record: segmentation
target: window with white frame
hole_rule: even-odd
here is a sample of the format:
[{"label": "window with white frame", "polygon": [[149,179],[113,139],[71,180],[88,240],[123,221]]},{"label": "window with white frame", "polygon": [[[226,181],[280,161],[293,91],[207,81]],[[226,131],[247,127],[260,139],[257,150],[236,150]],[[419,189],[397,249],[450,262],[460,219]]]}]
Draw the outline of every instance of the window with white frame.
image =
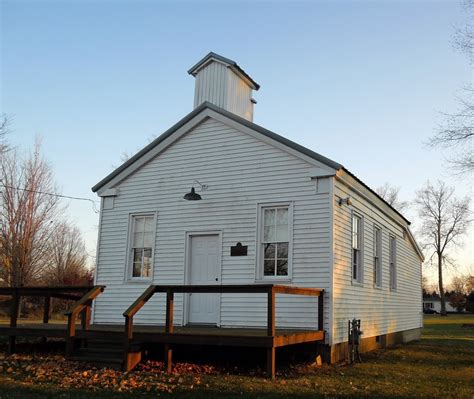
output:
[{"label": "window with white frame", "polygon": [[382,286],[381,259],[381,252],[382,230],[378,226],[374,226],[374,230],[373,234],[374,238],[373,247],[373,262],[374,284],[377,288]]},{"label": "window with white frame", "polygon": [[362,219],[359,215],[353,214],[352,217],[352,280],[358,283],[362,283],[362,242],[363,244],[362,235]]},{"label": "window with white frame", "polygon": [[135,279],[146,279],[151,278],[155,237],[155,214],[136,214],[131,216],[129,259],[130,265],[130,278]]},{"label": "window with white frame", "polygon": [[288,203],[287,205],[269,206],[262,206],[260,209],[260,273],[260,278],[289,278],[290,274],[290,258],[291,236],[291,208]]},{"label": "window with white frame", "polygon": [[389,273],[390,285],[390,289],[395,290],[397,285],[396,282],[397,278],[396,273],[396,238],[390,234],[389,239]]}]

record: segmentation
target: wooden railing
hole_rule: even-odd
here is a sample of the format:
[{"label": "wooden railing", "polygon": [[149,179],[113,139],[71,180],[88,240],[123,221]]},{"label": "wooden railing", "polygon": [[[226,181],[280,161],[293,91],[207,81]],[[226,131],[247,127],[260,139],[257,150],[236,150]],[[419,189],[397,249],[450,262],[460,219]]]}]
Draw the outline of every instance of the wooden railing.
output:
[{"label": "wooden railing", "polygon": [[[83,294],[92,288],[89,286],[53,286],[51,287],[0,287],[0,295],[12,297],[10,312],[10,327],[15,328],[17,327],[21,298],[24,297],[44,297],[43,322],[45,324],[49,323],[50,314],[51,298],[56,298],[66,300],[77,300],[81,299]],[[13,353],[15,349],[16,337],[10,335],[8,349],[9,353]]]},{"label": "wooden railing", "polygon": [[[165,332],[168,334],[173,334],[173,316],[174,294],[179,293],[267,293],[267,337],[275,337],[276,333],[275,314],[275,304],[276,294],[286,294],[295,295],[314,296],[318,296],[318,330],[323,330],[323,298],[324,290],[320,289],[271,284],[254,284],[252,285],[150,285],[147,289],[123,314],[125,318],[125,357],[124,361],[127,368],[130,361],[127,354],[130,353],[133,339],[133,317],[149,300],[156,293],[166,293],[166,311]],[[275,345],[267,350],[267,358],[268,374],[273,377],[275,373]],[[165,360],[167,372],[171,372],[172,366],[172,350],[170,344],[165,344]]]},{"label": "wooden railing", "polygon": [[82,311],[81,327],[83,331],[87,331],[90,326],[91,313],[93,300],[99,296],[107,286],[94,286],[72,306],[71,310],[65,313],[68,317],[67,331],[66,336],[66,356],[71,357],[74,351],[74,349],[76,330],[76,324],[78,316]]}]

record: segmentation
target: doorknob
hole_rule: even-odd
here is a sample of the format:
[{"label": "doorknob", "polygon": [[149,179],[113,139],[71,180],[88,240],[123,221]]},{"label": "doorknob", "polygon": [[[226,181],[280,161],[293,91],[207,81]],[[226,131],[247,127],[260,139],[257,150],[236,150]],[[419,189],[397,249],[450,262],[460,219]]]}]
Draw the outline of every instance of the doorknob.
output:
[{"label": "doorknob", "polygon": [[215,281],[218,281],[218,278],[215,278]]}]

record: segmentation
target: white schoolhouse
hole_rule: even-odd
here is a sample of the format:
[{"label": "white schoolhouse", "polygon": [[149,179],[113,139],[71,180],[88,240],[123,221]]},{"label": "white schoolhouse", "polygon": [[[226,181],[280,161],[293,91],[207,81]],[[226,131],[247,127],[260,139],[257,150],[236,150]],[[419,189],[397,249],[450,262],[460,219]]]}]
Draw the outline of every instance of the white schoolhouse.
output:
[{"label": "white schoolhouse", "polygon": [[[356,318],[361,320],[363,350],[419,338],[422,325],[421,267],[423,256],[409,229],[410,222],[344,166],[254,123],[253,112],[256,103],[251,94],[260,87],[236,62],[214,53],[210,53],[189,70],[195,81],[194,110],[93,187],[93,191],[101,198],[101,207],[95,284],[107,286],[103,293],[95,300],[92,317],[94,324],[124,324],[123,312],[151,285],[244,285],[275,284],[324,290],[324,347],[328,361],[343,359],[347,351],[348,320]],[[257,293],[178,293],[174,299],[174,322],[175,326],[202,325],[224,328],[267,328],[267,298]],[[318,329],[318,299],[310,296],[278,295],[276,310],[276,327],[307,330]],[[135,324],[163,325],[165,321],[165,304],[161,295],[154,295],[135,317]]]}]

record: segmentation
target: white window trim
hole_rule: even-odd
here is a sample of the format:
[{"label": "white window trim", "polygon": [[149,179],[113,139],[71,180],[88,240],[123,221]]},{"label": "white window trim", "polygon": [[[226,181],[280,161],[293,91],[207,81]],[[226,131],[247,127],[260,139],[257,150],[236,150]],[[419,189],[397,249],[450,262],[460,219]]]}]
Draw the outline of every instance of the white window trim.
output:
[{"label": "white window trim", "polygon": [[[364,219],[363,215],[357,212],[353,211],[351,213],[351,231],[350,229],[351,240],[350,238],[351,246],[350,269],[352,285],[363,286],[364,278],[364,223]],[[353,279],[353,222],[354,216],[360,218],[360,258],[359,275],[357,279]]]},{"label": "white window trim", "polygon": [[[397,291],[397,241],[397,237],[393,234],[389,234],[389,258],[388,256],[389,262],[389,287],[390,291]],[[393,238],[394,244],[392,249],[393,251],[393,279],[392,281],[391,267],[390,269],[391,257],[390,244],[392,240]]]},{"label": "white window trim", "polygon": [[[381,226],[375,223],[374,222],[373,229],[373,235],[374,233],[373,241],[374,247],[373,256],[372,260],[374,260],[375,254],[375,237],[376,231],[378,228],[380,235],[380,239],[378,247],[379,256],[378,257],[378,266],[379,272],[378,277],[379,283],[378,285],[376,280],[373,283],[374,288],[381,289],[383,286],[383,230]],[[374,274],[375,272],[375,267],[374,269]],[[375,266],[374,263],[373,266]]]},{"label": "white window trim", "polygon": [[[151,211],[149,212],[137,212],[129,214],[128,226],[127,249],[126,255],[125,274],[124,279],[126,282],[139,283],[148,283],[153,280],[154,268],[155,251],[156,243],[156,229],[158,213],[157,211]],[[153,216],[154,218],[153,224],[154,228],[153,233],[154,239],[152,249],[151,266],[150,277],[133,277],[132,274],[133,267],[131,246],[132,240],[133,218],[141,216]]]},{"label": "white window trim", "polygon": [[[284,281],[287,282],[291,282],[292,276],[292,263],[293,241],[293,201],[286,201],[288,202],[283,202],[261,203],[257,204],[257,220],[256,243],[256,274],[255,281],[260,282],[264,281],[266,282],[273,281],[280,282]],[[263,209],[275,207],[284,207],[284,206],[288,207],[288,222],[289,234],[288,257],[288,276],[264,276],[262,245],[263,230],[262,219]]]}]

